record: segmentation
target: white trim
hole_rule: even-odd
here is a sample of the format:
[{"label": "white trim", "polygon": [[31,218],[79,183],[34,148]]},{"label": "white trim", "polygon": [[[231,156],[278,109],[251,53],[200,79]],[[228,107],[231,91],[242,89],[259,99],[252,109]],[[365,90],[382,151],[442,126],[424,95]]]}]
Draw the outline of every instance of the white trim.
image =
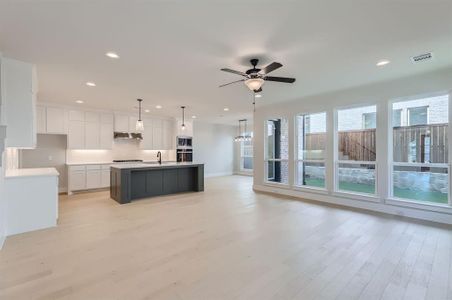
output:
[{"label": "white trim", "polygon": [[6,236],[2,235],[1,237],[0,235],[0,250],[2,249],[6,240]]},{"label": "white trim", "polygon": [[388,204],[404,207],[410,207],[424,210],[428,210],[440,212],[445,213],[452,213],[452,207],[451,207],[447,204],[431,203],[412,200],[408,199],[401,198],[397,198],[393,197],[395,198],[388,198],[384,201]]},{"label": "white trim", "polygon": [[310,186],[304,186],[294,185],[292,188],[293,190],[303,192],[308,192],[324,194],[329,194],[329,191],[325,188],[316,187]]},{"label": "white trim", "polygon": [[435,211],[425,208],[419,209],[412,207],[403,207],[399,205],[392,205],[381,202],[365,201],[354,200],[349,197],[341,197],[338,195],[323,195],[316,193],[303,192],[289,189],[278,189],[277,187],[273,187],[262,185],[254,185],[253,188],[255,191],[273,193],[280,195],[322,202],[338,205],[357,208],[389,214],[394,215],[401,216],[448,224],[452,224],[452,213]]},{"label": "white trim", "polygon": [[271,182],[265,181],[263,185],[271,187],[275,187],[285,189],[289,189],[291,188],[289,184],[276,182]]},{"label": "white trim", "polygon": [[381,202],[380,198],[375,194],[369,194],[357,192],[350,191],[350,192],[342,190],[341,190],[331,193],[331,195],[341,197],[345,197],[356,200],[363,201],[377,202]]}]

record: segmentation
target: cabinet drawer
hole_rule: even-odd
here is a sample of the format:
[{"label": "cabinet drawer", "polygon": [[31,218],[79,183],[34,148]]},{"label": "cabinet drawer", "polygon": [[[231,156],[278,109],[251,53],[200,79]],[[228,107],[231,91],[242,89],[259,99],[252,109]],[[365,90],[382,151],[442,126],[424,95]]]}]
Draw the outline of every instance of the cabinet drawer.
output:
[{"label": "cabinet drawer", "polygon": [[86,168],[87,171],[92,170],[99,170],[101,169],[101,165],[87,165]]},{"label": "cabinet drawer", "polygon": [[71,172],[74,171],[85,171],[86,169],[87,168],[83,165],[73,165],[75,166],[70,166],[70,170]]}]

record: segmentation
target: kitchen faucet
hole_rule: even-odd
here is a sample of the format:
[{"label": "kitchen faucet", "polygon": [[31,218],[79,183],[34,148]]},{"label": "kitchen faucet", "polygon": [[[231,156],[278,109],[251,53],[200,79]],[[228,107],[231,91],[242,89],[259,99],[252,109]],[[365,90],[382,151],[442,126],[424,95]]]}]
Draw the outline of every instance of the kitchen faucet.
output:
[{"label": "kitchen faucet", "polygon": [[163,163],[162,162],[161,155],[162,155],[160,150],[159,152],[158,150],[157,156],[159,164]]}]

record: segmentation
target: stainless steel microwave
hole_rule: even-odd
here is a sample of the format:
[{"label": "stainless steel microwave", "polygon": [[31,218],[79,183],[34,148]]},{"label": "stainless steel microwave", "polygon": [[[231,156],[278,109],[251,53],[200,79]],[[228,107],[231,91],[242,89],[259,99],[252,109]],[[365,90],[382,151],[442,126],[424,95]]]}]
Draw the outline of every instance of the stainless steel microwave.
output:
[{"label": "stainless steel microwave", "polygon": [[192,147],[192,137],[188,136],[177,136],[177,140],[176,143],[177,149],[191,149]]}]

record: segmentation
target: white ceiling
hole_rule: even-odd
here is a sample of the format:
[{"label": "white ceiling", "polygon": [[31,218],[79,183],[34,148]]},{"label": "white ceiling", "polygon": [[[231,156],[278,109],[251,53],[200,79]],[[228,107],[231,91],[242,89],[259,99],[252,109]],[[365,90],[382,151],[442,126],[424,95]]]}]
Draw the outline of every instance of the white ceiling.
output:
[{"label": "white ceiling", "polygon": [[[252,116],[252,95],[242,83],[219,89],[218,85],[239,79],[236,75],[219,71],[222,66],[244,71],[249,68],[248,59],[254,57],[261,58],[263,65],[277,60],[285,66],[271,75],[297,77],[294,85],[270,82],[265,83],[263,97],[257,101],[259,105],[295,99],[300,97],[424,72],[452,65],[452,1],[426,0],[351,0],[331,1],[316,0],[292,1],[237,1],[233,0],[223,1],[86,1],[0,0],[0,50],[6,56],[36,63],[38,67],[40,92],[39,101],[73,104],[78,99],[85,101],[85,107],[133,110],[136,98],[144,98],[144,107],[152,109],[150,113],[180,116],[179,105],[188,105],[187,114],[211,122],[236,124],[239,118]],[[409,57],[431,50],[435,55],[434,61],[421,64],[412,64]],[[391,64],[380,69],[374,63],[384,58],[391,60]],[[121,57],[118,61],[104,56],[107,51],[116,51]],[[97,87],[91,88],[84,85],[88,81],[96,82]],[[164,108],[158,111],[153,107],[160,103]],[[222,112],[227,105],[229,112]]]}]

